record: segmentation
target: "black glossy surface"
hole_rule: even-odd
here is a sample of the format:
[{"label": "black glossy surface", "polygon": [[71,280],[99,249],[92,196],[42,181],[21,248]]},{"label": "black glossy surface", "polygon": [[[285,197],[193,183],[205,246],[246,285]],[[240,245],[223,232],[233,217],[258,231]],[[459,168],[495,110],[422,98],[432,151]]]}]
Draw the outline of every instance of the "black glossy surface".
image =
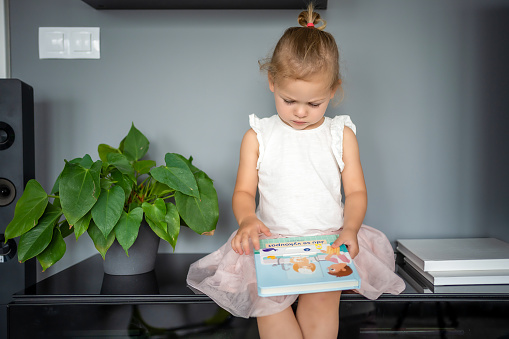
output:
[{"label": "black glossy surface", "polygon": [[143,274],[130,276],[117,276],[104,274],[101,256],[98,254],[17,293],[13,297],[15,303],[38,303],[51,301],[56,303],[79,302],[120,302],[124,300],[144,302],[159,302],[184,300],[201,301],[211,301],[207,296],[196,294],[186,286],[186,278],[189,265],[203,256],[203,254],[158,254],[155,271]]},{"label": "black glossy surface", "polygon": [[[145,274],[129,276],[112,276],[103,273],[102,258],[98,254],[17,293],[13,297],[15,303],[41,303],[52,302],[56,303],[79,302],[122,302],[126,300],[140,302],[175,302],[179,301],[206,302],[211,301],[206,295],[194,293],[185,283],[189,265],[206,254],[175,253],[173,254],[158,254],[155,270]],[[509,294],[493,293],[474,294],[464,293],[460,294],[448,293],[435,294],[419,293],[407,283],[407,288],[401,295],[384,294],[377,300],[382,301],[412,301],[440,299],[442,301],[477,300],[481,299],[490,300],[509,301]],[[341,299],[346,300],[368,302],[363,296],[346,292]]]},{"label": "black glossy surface", "polygon": [[[259,338],[255,319],[245,319],[233,317],[221,309],[206,296],[195,293],[186,286],[185,281],[189,264],[200,258],[204,254],[159,254],[155,271],[142,275],[127,277],[105,275],[102,270],[102,263],[99,254],[16,294],[8,309],[10,338],[241,338]],[[356,294],[343,294],[340,306],[340,328],[338,338],[486,338],[509,339],[509,296],[505,294],[434,294],[418,293],[407,285],[405,292],[398,296],[384,295],[374,302]]]}]

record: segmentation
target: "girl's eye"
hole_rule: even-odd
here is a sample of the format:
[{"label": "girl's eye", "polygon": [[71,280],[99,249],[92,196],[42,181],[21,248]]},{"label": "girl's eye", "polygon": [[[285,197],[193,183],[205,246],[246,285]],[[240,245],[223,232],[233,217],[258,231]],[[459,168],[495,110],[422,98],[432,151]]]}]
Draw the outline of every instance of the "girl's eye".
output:
[{"label": "girl's eye", "polygon": [[309,106],[312,106],[310,107],[316,108],[320,106],[320,104],[310,103],[309,102]]},{"label": "girl's eye", "polygon": [[290,105],[294,103],[295,101],[284,99],[283,99],[286,104]]}]

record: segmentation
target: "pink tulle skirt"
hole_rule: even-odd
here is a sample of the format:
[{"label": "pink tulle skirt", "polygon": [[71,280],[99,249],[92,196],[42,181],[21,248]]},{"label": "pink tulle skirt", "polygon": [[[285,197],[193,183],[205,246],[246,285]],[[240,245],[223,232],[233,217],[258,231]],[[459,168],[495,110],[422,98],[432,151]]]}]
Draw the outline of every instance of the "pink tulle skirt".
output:
[{"label": "pink tulle skirt", "polygon": [[[231,246],[231,241],[236,232],[234,232],[223,246],[214,252],[204,257],[191,265],[187,277],[187,282],[189,286],[207,295],[220,306],[235,316],[243,318],[265,316],[278,313],[290,306],[296,301],[298,295],[263,297],[258,297],[254,259],[253,254],[247,255],[240,255],[234,252]],[[370,299],[376,299],[383,293],[400,294],[405,288],[405,284],[401,278],[395,274],[395,264],[393,248],[385,235],[381,232],[363,224],[358,233],[359,252],[354,261],[361,279],[361,285],[359,289],[354,291]]]}]

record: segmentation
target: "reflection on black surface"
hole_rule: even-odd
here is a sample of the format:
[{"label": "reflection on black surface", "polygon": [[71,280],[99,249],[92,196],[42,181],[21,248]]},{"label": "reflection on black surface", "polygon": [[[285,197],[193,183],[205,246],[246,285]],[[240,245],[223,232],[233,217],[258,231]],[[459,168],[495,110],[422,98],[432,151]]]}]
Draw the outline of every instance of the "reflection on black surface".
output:
[{"label": "reflection on black surface", "polygon": [[[155,271],[140,275],[128,276],[115,276],[105,275],[102,268],[102,258],[97,255],[40,282],[33,288],[14,295],[14,302],[9,305],[9,339],[48,338],[224,338],[259,339],[256,318],[245,319],[230,316],[204,295],[198,295],[186,286],[186,277],[189,265],[204,254],[159,254]],[[370,301],[357,294],[344,294],[340,304],[340,328],[339,335],[342,339],[369,338],[483,338],[509,339],[509,323],[506,318],[509,313],[509,294],[476,294],[466,295],[417,293],[409,288],[399,296],[384,295],[375,301]]]},{"label": "reflection on black surface", "polygon": [[40,305],[34,306],[20,305],[11,310],[11,324],[10,339],[43,338],[186,338],[228,338],[259,339],[256,319],[235,318],[211,302],[210,304],[159,304],[137,305],[109,305],[105,304],[44,306]]},{"label": "reflection on black surface", "polygon": [[[10,339],[45,338],[192,338],[208,339],[212,338],[255,339],[259,337],[255,318],[246,319],[233,317],[213,303],[194,303],[162,304],[77,304],[55,305],[15,305],[10,308]],[[509,325],[507,319],[509,308],[508,303],[476,301],[462,302],[421,301],[417,302],[370,302],[342,301],[340,308],[340,328],[338,337],[342,339],[369,338],[446,338],[505,339],[509,338]]]},{"label": "reflection on black surface", "polygon": [[149,324],[141,310],[139,306],[133,306],[132,314],[128,328],[129,333],[151,338],[155,337],[174,338],[187,337],[190,335],[205,335],[208,333],[213,333],[222,328],[224,329],[233,319],[232,315],[226,311],[220,308],[217,308],[216,312],[210,317],[201,321],[198,318],[193,322],[183,325],[166,328],[153,326]]},{"label": "reflection on black surface", "polygon": [[120,276],[122,275],[114,275],[104,274],[100,293],[103,295],[156,295],[160,293],[157,278],[155,270],[143,274]]}]

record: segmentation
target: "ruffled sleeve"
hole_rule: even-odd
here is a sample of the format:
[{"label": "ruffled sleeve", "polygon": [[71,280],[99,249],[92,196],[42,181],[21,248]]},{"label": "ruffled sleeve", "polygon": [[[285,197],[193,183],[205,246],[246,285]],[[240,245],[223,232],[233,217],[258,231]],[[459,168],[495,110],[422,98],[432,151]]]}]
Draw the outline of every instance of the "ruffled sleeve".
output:
[{"label": "ruffled sleeve", "polygon": [[333,117],[331,123],[331,127],[332,147],[333,153],[340,168],[340,171],[343,171],[345,165],[342,158],[343,152],[343,143],[344,127],[346,126],[350,128],[356,135],[356,127],[351,120],[350,116],[344,115]]},{"label": "ruffled sleeve", "polygon": [[259,145],[259,155],[256,168],[258,170],[260,166],[264,153],[264,145],[262,135],[262,124],[261,119],[256,116],[255,114],[251,114],[250,116],[249,114],[249,119],[250,127],[255,131]]}]

